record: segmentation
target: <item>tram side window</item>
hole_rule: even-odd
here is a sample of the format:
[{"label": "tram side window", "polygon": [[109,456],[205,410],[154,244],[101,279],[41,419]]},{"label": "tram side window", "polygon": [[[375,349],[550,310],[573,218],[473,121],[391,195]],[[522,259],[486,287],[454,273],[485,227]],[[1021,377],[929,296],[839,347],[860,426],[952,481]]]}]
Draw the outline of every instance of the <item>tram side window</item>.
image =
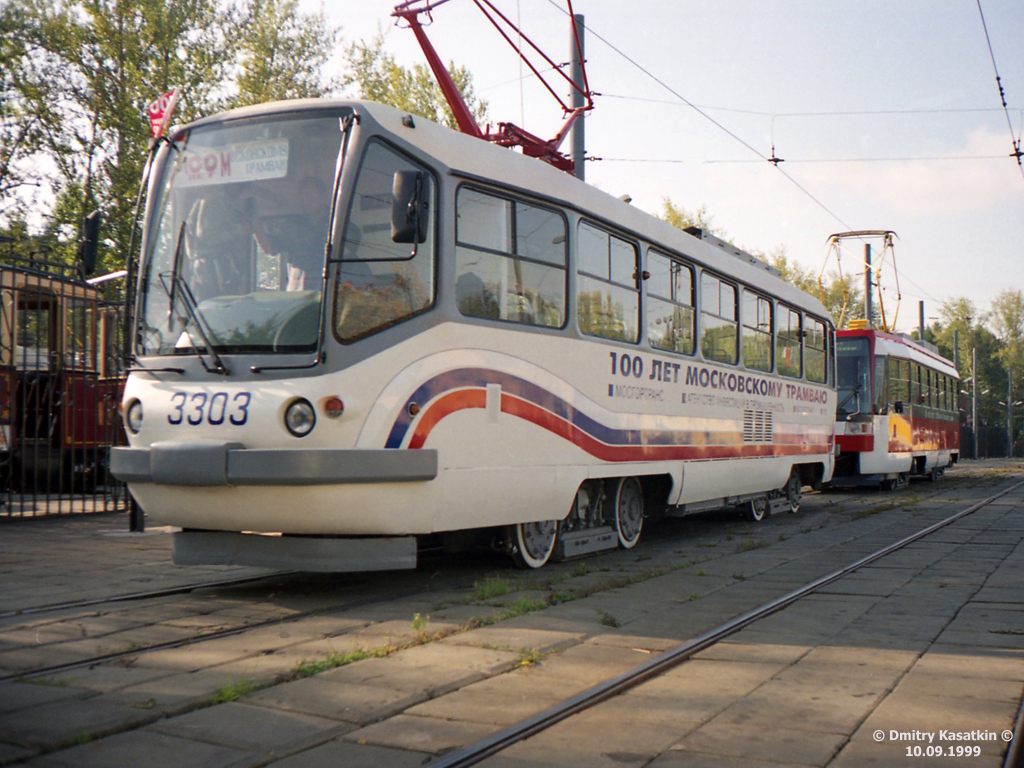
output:
[{"label": "tram side window", "polygon": [[778,325],[776,341],[777,370],[780,375],[799,378],[802,374],[802,327],[800,313],[795,310],[779,304],[778,315]]},{"label": "tram side window", "polygon": [[579,278],[577,305],[579,328],[585,334],[636,343],[639,336],[639,292],[637,288],[637,248],[632,243],[586,222],[579,222],[577,247]]},{"label": "tram side window", "polygon": [[893,402],[909,402],[910,396],[909,367],[908,361],[897,358],[889,358],[889,375],[890,397]]},{"label": "tram side window", "polygon": [[714,275],[704,271],[701,277],[700,333],[701,339],[701,352],[705,359],[730,364],[737,364],[738,357],[737,288],[723,281]]},{"label": "tram side window", "polygon": [[[436,206],[436,185],[430,173],[404,156],[375,140],[368,146],[360,167],[346,223],[341,260],[334,263],[336,283],[334,302],[334,327],[341,342],[351,342],[396,324],[429,308],[434,301],[434,251]],[[425,241],[414,245],[392,242],[391,219],[395,173],[399,171],[422,172],[422,208],[428,218]]]},{"label": "tram side window", "polygon": [[647,336],[652,347],[692,356],[695,348],[695,323],[692,268],[678,260],[649,250],[647,260],[647,271],[650,276],[646,281],[647,297]]},{"label": "tram side window", "polygon": [[874,376],[874,392],[875,414],[886,413],[886,407],[889,401],[890,383],[889,379],[890,359],[880,355],[875,357]]},{"label": "tram side window", "polygon": [[64,365],[73,368],[93,371],[97,369],[96,353],[96,342],[97,310],[95,302],[76,300],[71,300],[66,307],[65,312]]},{"label": "tram side window", "polygon": [[743,362],[746,367],[761,371],[770,372],[773,366],[773,309],[771,301],[744,288],[742,311],[742,336]]},{"label": "tram side window", "polygon": [[921,376],[920,366],[915,363],[910,363],[910,402],[914,404],[918,404],[922,403],[920,375]]},{"label": "tram side window", "polygon": [[827,382],[827,327],[825,323],[812,317],[806,317],[807,329],[805,339],[806,377],[810,382],[823,383]]},{"label": "tram side window", "polygon": [[565,219],[557,212],[520,201],[499,197],[464,186],[458,193],[456,205],[456,303],[462,315],[495,319],[549,327],[563,327],[565,320],[567,243]]}]

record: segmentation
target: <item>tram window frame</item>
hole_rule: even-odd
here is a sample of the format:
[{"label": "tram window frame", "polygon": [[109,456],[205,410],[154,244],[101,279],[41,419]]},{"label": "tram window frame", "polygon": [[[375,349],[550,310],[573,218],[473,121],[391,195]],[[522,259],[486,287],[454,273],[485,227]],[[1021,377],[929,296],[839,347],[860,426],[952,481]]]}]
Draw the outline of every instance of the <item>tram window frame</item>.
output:
[{"label": "tram window frame", "polygon": [[[646,328],[648,342],[653,349],[692,356],[696,348],[696,320],[694,267],[677,257],[653,248],[648,248],[646,271],[649,276],[645,281]],[[679,279],[686,276],[686,285]]]},{"label": "tram window frame", "polygon": [[[378,137],[369,140],[363,150],[341,232],[339,255],[328,262],[334,282],[330,323],[334,338],[342,344],[351,344],[405,322],[432,309],[436,304],[438,277],[438,246],[440,185],[435,173],[425,163]],[[380,149],[386,151],[398,169],[422,172],[425,208],[428,218],[424,241],[411,246],[391,242],[391,205],[393,190],[392,184],[368,189],[360,187],[370,153]],[[351,227],[358,236],[361,225],[363,233],[386,233],[387,243],[383,247],[386,251],[394,248],[394,254],[376,258],[345,258],[351,241],[349,235]],[[382,314],[377,310],[388,307],[389,291],[397,298],[393,305],[409,302],[410,310],[403,313]],[[352,329],[341,326],[352,312],[365,314],[370,322]],[[356,217],[369,211],[386,212],[378,221],[354,223]],[[429,281],[422,299],[414,302],[415,282],[414,278]],[[386,179],[393,179],[393,171],[386,174]]]},{"label": "tram window frame", "polygon": [[876,355],[873,374],[874,378],[873,384],[874,388],[874,413],[879,414],[884,413],[887,405],[890,401],[889,395],[890,391],[890,379],[889,375],[891,358],[883,355]]},{"label": "tram window frame", "polygon": [[[828,324],[824,321],[811,315],[805,315],[804,320],[804,330],[802,334],[804,350],[803,350],[805,378],[810,382],[825,384],[828,380]],[[821,347],[811,343],[819,339]]]},{"label": "tram window frame", "polygon": [[[744,286],[742,292],[741,315],[741,344],[743,365],[747,368],[769,373],[774,369],[775,346],[774,337],[775,328],[774,324],[775,312],[774,305],[770,299]],[[766,345],[763,350],[758,349],[759,345]],[[752,314],[753,324],[749,321]]]},{"label": "tram window frame", "polygon": [[[798,310],[780,302],[777,306],[776,329],[776,370],[779,375],[791,378],[802,378],[804,366],[803,353],[803,314]],[[796,350],[796,362],[787,359],[786,351]],[[792,322],[795,317],[796,323],[796,330],[794,334]],[[788,321],[783,331],[783,320]]]},{"label": "tram window frame", "polygon": [[[896,357],[889,357],[889,374],[890,400],[894,402],[910,403],[910,398],[909,361]],[[895,366],[895,373],[893,369]]]},{"label": "tram window frame", "polygon": [[923,403],[923,399],[921,391],[921,367],[918,363],[910,362],[910,402],[915,405],[919,405]]},{"label": "tram window frame", "polygon": [[[739,363],[739,287],[706,270],[701,271],[698,335],[699,333],[701,354],[706,361],[735,365]],[[731,329],[732,333],[715,333],[720,329]]]},{"label": "tram window frame", "polygon": [[[563,210],[471,185],[463,185],[457,190],[455,204],[456,276],[455,285],[456,307],[463,316],[562,330],[567,325],[568,287],[568,222]],[[529,233],[522,228],[530,213],[535,211],[545,213],[547,225],[557,221],[562,231],[552,234],[551,245],[560,245],[561,249],[552,249],[545,259],[542,246],[534,242],[538,228]],[[503,209],[493,223],[499,225],[470,227],[472,206],[499,205]],[[544,290],[543,286],[556,271],[562,274],[556,290]],[[482,267],[491,260],[488,270],[476,271],[471,267]],[[484,241],[489,234],[497,239]],[[494,277],[495,281],[488,282],[487,277]]]},{"label": "tram window frame", "polygon": [[[585,219],[580,219],[576,229],[576,267],[577,271],[576,302],[577,323],[581,334],[636,344],[640,337],[639,248],[635,242]],[[622,306],[621,316],[616,315],[615,306],[619,302]],[[631,271],[629,267],[628,252],[632,252]],[[593,308],[595,297],[599,306]]]}]

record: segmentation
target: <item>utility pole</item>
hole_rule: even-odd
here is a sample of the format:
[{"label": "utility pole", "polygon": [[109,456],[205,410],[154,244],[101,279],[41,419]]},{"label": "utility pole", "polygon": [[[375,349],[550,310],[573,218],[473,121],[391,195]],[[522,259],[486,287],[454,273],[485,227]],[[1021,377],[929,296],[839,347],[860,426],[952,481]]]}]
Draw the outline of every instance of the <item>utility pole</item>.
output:
[{"label": "utility pole", "polygon": [[[572,18],[574,30],[570,37],[571,59],[571,75],[572,81],[576,87],[571,90],[571,104],[574,109],[582,108],[584,104],[584,79],[583,75],[584,49],[585,44],[584,39],[585,26],[583,14],[574,14]],[[582,113],[576,120],[572,128],[572,158],[574,165],[574,174],[581,181],[585,180],[585,117]]]},{"label": "utility pole", "polygon": [[977,351],[975,347],[972,350],[972,423],[973,445],[973,459],[979,459],[978,438],[977,405],[978,374],[977,361]]},{"label": "utility pole", "polygon": [[1007,457],[1012,459],[1012,367],[1008,366],[1007,375],[1006,414],[1006,435]]},{"label": "utility pole", "polygon": [[873,328],[872,315],[872,292],[871,269],[871,244],[866,242],[864,255],[865,271],[865,283],[864,288],[865,300],[864,304],[865,310],[866,327],[869,329]]},{"label": "utility pole", "polygon": [[925,314],[924,301],[919,301],[919,335],[920,341],[925,342]]}]

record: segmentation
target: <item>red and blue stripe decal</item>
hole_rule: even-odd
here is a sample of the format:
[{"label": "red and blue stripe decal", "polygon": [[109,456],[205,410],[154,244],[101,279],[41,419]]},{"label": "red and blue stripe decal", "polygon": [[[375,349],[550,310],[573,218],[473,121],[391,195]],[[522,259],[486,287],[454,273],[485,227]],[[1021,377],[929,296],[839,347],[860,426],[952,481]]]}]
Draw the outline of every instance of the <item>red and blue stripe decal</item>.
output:
[{"label": "red and blue stripe decal", "polygon": [[[733,420],[720,420],[721,429],[712,431],[692,428],[693,419],[683,416],[642,416],[646,420],[662,421],[664,428],[625,428],[609,426],[591,417],[560,396],[532,382],[502,371],[483,368],[461,368],[440,374],[426,381],[408,397],[386,440],[385,448],[421,448],[436,425],[450,414],[467,409],[485,409],[489,383],[501,386],[500,412],[522,419],[559,436],[599,460],[614,462],[711,459],[822,453],[830,450],[831,424],[777,429],[773,443],[744,443],[739,426]],[[414,403],[422,408],[415,416],[409,411]]]}]

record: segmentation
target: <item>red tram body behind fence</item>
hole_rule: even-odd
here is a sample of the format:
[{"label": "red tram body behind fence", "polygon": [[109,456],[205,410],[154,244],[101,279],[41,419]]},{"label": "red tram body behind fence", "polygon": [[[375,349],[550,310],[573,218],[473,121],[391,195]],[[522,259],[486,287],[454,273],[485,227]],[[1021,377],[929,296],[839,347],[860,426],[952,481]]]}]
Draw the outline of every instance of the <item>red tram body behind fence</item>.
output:
[{"label": "red tram body behind fence", "polygon": [[0,265],[0,516],[28,516],[119,508],[126,496],[109,474],[109,447],[125,442],[117,407],[124,382],[118,340],[122,325],[121,307],[106,302],[102,288],[70,274],[70,267],[42,262],[17,262]]}]

